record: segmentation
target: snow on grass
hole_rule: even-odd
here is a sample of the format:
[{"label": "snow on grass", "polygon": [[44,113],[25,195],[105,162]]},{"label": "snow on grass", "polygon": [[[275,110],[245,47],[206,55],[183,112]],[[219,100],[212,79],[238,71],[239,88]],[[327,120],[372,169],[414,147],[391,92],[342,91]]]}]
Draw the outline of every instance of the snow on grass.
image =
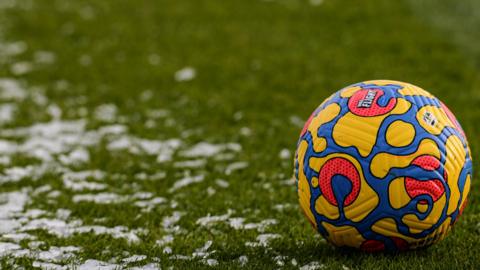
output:
[{"label": "snow on grass", "polygon": [[257,236],[256,241],[257,242],[247,242],[244,244],[248,247],[268,247],[270,242],[275,239],[278,239],[282,237],[281,235],[277,234],[273,234],[269,233],[271,234],[261,234]]},{"label": "snow on grass", "polygon": [[232,228],[238,230],[256,230],[261,233],[265,232],[268,228],[279,223],[276,219],[265,219],[260,222],[256,223],[245,223],[246,218],[240,217],[231,217],[235,211],[229,210],[226,214],[222,215],[214,216],[208,215],[204,217],[197,219],[196,224],[200,225],[200,226],[208,228],[213,226],[219,223],[223,223],[228,225]]},{"label": "snow on grass", "polygon": [[132,263],[144,261],[146,258],[147,260],[147,256],[143,255],[133,255],[127,258],[122,259],[122,262],[127,263]]},{"label": "snow on grass", "polygon": [[24,53],[28,48],[27,44],[23,41],[14,41],[16,42],[12,42],[0,43],[0,55],[5,56],[14,56],[19,55]]},{"label": "snow on grass", "polygon": [[191,160],[175,162],[173,165],[173,167],[178,168],[199,168],[204,167],[207,163],[208,162],[204,159],[197,159],[195,160]]},{"label": "snow on grass", "polygon": [[5,234],[13,233],[22,226],[21,222],[15,217],[24,210],[24,206],[29,202],[29,197],[26,190],[4,193],[0,193],[0,232],[2,235]]},{"label": "snow on grass", "polygon": [[208,255],[207,251],[209,250],[213,243],[213,241],[209,240],[200,248],[196,249],[194,253],[192,255],[195,257],[204,257]]},{"label": "snow on grass", "polygon": [[165,216],[162,220],[162,226],[165,232],[169,233],[178,234],[182,232],[182,231],[181,227],[176,224],[180,221],[181,217],[185,215],[185,213],[183,212],[178,211],[174,211],[171,216]]},{"label": "snow on grass", "polygon": [[113,264],[97,260],[87,260],[82,264],[77,267],[78,270],[89,270],[93,269],[100,270],[115,270],[120,268],[120,265],[116,264]]},{"label": "snow on grass", "polygon": [[228,165],[225,170],[225,174],[228,175],[232,174],[235,171],[244,169],[248,167],[248,162],[235,162]]},{"label": "snow on grass", "polygon": [[301,270],[317,270],[325,268],[325,265],[317,261],[314,261],[309,263],[305,265],[304,265],[299,268]]},{"label": "snow on grass", "polygon": [[97,170],[92,171],[79,171],[75,172],[67,171],[62,175],[62,179],[64,187],[73,191],[83,191],[88,190],[92,191],[93,190],[97,191],[106,189],[107,185],[105,184],[91,181],[87,181],[87,179],[102,180],[105,176],[104,172]]},{"label": "snow on grass", "polygon": [[200,225],[201,226],[208,227],[220,222],[227,221],[233,213],[232,209],[231,211],[230,209],[226,214],[222,215],[215,216],[211,216],[210,214],[204,217],[197,219],[196,224]]},{"label": "snow on grass", "polygon": [[24,61],[20,61],[22,62],[17,62],[12,64],[10,67],[10,69],[11,73],[18,76],[26,74],[32,71],[33,69],[33,64],[30,62]]},{"label": "snow on grass", "polygon": [[279,157],[282,159],[286,160],[291,158],[291,153],[289,149],[282,149],[279,154]]},{"label": "snow on grass", "polygon": [[174,236],[172,235],[166,235],[161,238],[161,239],[156,241],[156,245],[160,247],[162,247],[173,242],[174,240]]},{"label": "snow on grass", "polygon": [[58,237],[67,238],[75,234],[90,233],[97,235],[109,235],[116,239],[124,239],[131,243],[138,243],[140,239],[137,234],[142,230],[129,230],[125,226],[108,227],[96,225],[82,225],[82,220],[77,220],[67,221],[56,219],[40,218],[42,219],[35,219],[30,221],[21,227],[20,231],[25,231],[44,230],[49,233]]},{"label": "snow on grass", "polygon": [[67,270],[68,268],[69,267],[53,263],[47,263],[39,261],[34,261],[32,264],[33,267],[38,268],[44,270]]},{"label": "snow on grass", "polygon": [[175,80],[179,82],[188,81],[189,81],[195,78],[196,74],[196,70],[192,67],[184,67],[176,72],[174,76]]},{"label": "snow on grass", "polygon": [[187,176],[181,179],[176,181],[172,187],[168,190],[170,194],[176,191],[178,191],[177,190],[195,183],[199,183],[204,181],[205,177],[204,175],[198,175],[196,176]]},{"label": "snow on grass", "polygon": [[0,99],[5,100],[20,101],[24,100],[27,96],[27,92],[26,91],[17,80],[6,78],[0,78]]},{"label": "snow on grass", "polygon": [[0,125],[12,122],[14,119],[14,115],[17,109],[17,107],[15,104],[11,103],[7,103],[5,104],[1,104],[0,107]]},{"label": "snow on grass", "polygon": [[238,263],[239,261],[240,266],[245,266],[249,261],[248,257],[244,255],[240,256],[238,259]]},{"label": "snow on grass", "polygon": [[76,165],[84,163],[86,163],[91,160],[90,159],[90,155],[88,151],[84,148],[78,148],[76,149],[75,149],[71,152],[67,154],[63,155],[62,154],[59,158],[60,162],[65,165]]},{"label": "snow on grass", "polygon": [[[87,107],[81,106],[72,114],[87,118],[72,118],[71,111],[50,101],[42,88],[26,87],[24,81],[5,78],[0,80],[0,125],[14,122],[22,102],[30,101],[43,108],[43,113],[50,121],[33,122],[24,126],[9,126],[0,130],[0,150],[3,154],[0,163],[6,165],[0,172],[0,185],[21,183],[27,186],[47,178],[47,184],[15,191],[0,193],[0,257],[30,258],[34,267],[45,269],[68,269],[67,263],[74,262],[75,269],[117,269],[145,261],[146,265],[133,267],[129,269],[159,269],[158,265],[149,262],[153,259],[142,255],[116,257],[106,262],[88,259],[82,263],[79,254],[83,252],[81,247],[70,246],[56,247],[43,240],[51,236],[68,241],[72,237],[86,234],[96,236],[109,236],[115,239],[124,240],[130,245],[138,245],[149,230],[145,228],[111,224],[109,217],[98,217],[84,222],[75,209],[70,209],[68,204],[59,209],[53,210],[59,201],[66,199],[76,205],[89,204],[93,207],[114,204],[129,204],[139,208],[137,218],[156,209],[176,209],[180,205],[178,201],[167,198],[173,193],[183,195],[182,191],[191,185],[207,181],[208,172],[202,170],[210,163],[218,163],[220,168],[226,167],[226,175],[247,167],[249,163],[233,161],[242,150],[241,144],[228,142],[216,144],[203,141],[193,145],[187,143],[187,137],[204,133],[201,129],[191,130],[190,135],[184,136],[188,130],[181,133],[182,140],[175,138],[166,139],[144,138],[129,133],[129,127],[123,124],[126,118],[113,103],[100,105],[90,113]],[[104,169],[96,169],[96,154],[99,150],[105,151],[114,156],[132,155],[142,159],[146,157],[156,158],[153,164],[147,163],[139,164],[145,171],[137,169],[132,179],[125,173],[113,173]],[[176,244],[174,236],[188,233],[178,223],[188,213],[184,211],[174,211],[161,218],[160,229],[164,235],[155,243],[164,254],[173,254],[172,246]],[[169,176],[165,171],[148,169],[153,166],[161,166],[165,164],[178,171],[175,175],[177,179],[169,189],[159,190],[144,190],[136,181],[161,181]],[[37,64],[47,65],[55,62],[56,54],[52,52],[36,51],[33,62],[13,62],[16,67],[12,71],[19,76],[37,68]],[[172,260],[191,260],[196,257],[203,264],[214,267],[219,265],[218,260],[210,257],[216,252],[210,249],[213,242],[209,240],[202,246],[193,250],[191,257],[178,254],[171,256]],[[234,229],[257,230],[271,226],[273,222],[245,223],[245,218],[229,216],[234,212],[229,212],[225,218],[219,218]],[[173,128],[176,122],[169,110],[155,109],[148,112],[150,120],[164,119],[166,127]],[[61,80],[52,87],[59,91],[66,91],[72,86],[67,80]],[[121,182],[130,180],[127,186],[122,186],[120,191],[112,191],[111,181]],[[222,178],[211,182],[224,190],[231,184]],[[30,204],[41,198],[47,204],[34,209]],[[16,164],[16,156],[32,159],[27,163]],[[206,193],[212,195],[218,192],[209,185]],[[204,221],[198,220],[199,224],[216,223],[212,220]],[[167,197],[157,196],[158,191],[167,193]],[[81,96],[75,102],[84,103]],[[70,192],[68,197],[64,198],[65,191]],[[184,73],[182,80],[189,80]],[[111,226],[102,226],[108,222]]]},{"label": "snow on grass", "polygon": [[83,202],[92,202],[98,204],[105,204],[120,203],[124,202],[128,200],[128,197],[119,195],[114,193],[99,193],[97,194],[81,194],[73,196],[72,201],[76,203]]},{"label": "snow on grass", "polygon": [[216,180],[215,181],[215,182],[219,187],[224,188],[228,188],[230,184],[228,184],[230,183],[222,179],[218,179]]},{"label": "snow on grass", "polygon": [[205,142],[201,142],[188,149],[183,151],[179,154],[185,157],[211,157],[227,150],[233,151],[234,152],[238,152],[242,150],[242,149],[241,145],[235,143],[221,144],[213,144]]},{"label": "snow on grass", "polygon": [[168,200],[162,197],[156,197],[149,200],[143,200],[137,201],[133,204],[136,206],[142,209],[142,211],[146,212],[150,212],[152,210],[158,205],[165,204],[167,201]]}]

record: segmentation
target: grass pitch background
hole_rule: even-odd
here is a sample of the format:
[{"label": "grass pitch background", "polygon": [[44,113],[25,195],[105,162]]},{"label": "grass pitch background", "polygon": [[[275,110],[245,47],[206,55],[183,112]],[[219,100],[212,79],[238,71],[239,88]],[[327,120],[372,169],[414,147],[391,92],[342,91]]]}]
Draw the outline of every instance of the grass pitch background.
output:
[{"label": "grass pitch background", "polygon": [[[479,46],[480,6],[476,1],[433,0],[377,1],[299,0],[253,1],[49,1],[1,0],[0,5],[0,77],[11,81],[3,89],[1,117],[2,158],[0,187],[3,205],[16,201],[4,194],[15,194],[25,199],[22,209],[2,208],[0,251],[2,268],[18,267],[55,269],[88,267],[85,261],[111,269],[133,267],[248,269],[348,269],[478,269],[480,265],[480,193],[476,173],[473,179],[468,208],[447,240],[431,248],[398,255],[371,255],[334,250],[317,235],[299,211],[295,186],[286,184],[292,173],[292,155],[302,122],[325,97],[346,85],[363,80],[387,78],[413,83],[433,93],[451,108],[465,129],[475,158],[479,156],[480,54]],[[82,172],[96,170],[101,174],[74,180],[76,187],[65,179],[68,172]],[[201,142],[211,144],[198,155],[185,155]],[[21,89],[22,96],[12,94],[12,82]],[[164,145],[170,140],[180,140],[178,148]],[[43,133],[36,132],[32,126],[42,122]],[[221,156],[204,154],[215,147]],[[69,131],[65,121],[79,121]],[[47,126],[50,121],[60,122],[59,126]],[[183,178],[185,186],[175,186]]]}]

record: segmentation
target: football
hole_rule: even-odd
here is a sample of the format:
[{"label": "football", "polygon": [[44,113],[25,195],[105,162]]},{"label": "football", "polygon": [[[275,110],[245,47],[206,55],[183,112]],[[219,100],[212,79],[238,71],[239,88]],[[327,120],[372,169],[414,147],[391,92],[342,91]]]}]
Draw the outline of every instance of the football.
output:
[{"label": "football", "polygon": [[375,80],[358,83],[344,88],[330,96],[315,110],[306,123],[300,135],[295,156],[295,175],[301,209],[309,221],[328,242],[336,246],[357,248],[368,252],[408,250],[432,245],[445,237],[461,215],[466,205],[472,176],[472,160],[466,136],[458,121],[447,106],[427,91],[408,83],[385,80]]}]

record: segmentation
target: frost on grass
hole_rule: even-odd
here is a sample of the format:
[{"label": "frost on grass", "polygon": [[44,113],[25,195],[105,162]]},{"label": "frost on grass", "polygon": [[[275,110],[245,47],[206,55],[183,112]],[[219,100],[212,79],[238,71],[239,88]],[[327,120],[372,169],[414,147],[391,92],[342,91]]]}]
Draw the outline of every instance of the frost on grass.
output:
[{"label": "frost on grass", "polygon": [[246,242],[245,245],[249,247],[268,247],[270,243],[272,240],[281,238],[282,236],[278,234],[261,234],[257,236],[256,241],[257,242]]},{"label": "frost on grass", "polygon": [[245,223],[246,218],[240,217],[232,217],[234,210],[229,210],[226,214],[222,215],[212,216],[210,214],[204,217],[197,219],[196,224],[202,227],[210,228],[220,223],[225,224],[236,230],[255,230],[261,233],[265,232],[268,228],[279,223],[276,219],[266,219],[256,223],[253,222]]},{"label": "frost on grass", "polygon": [[174,183],[174,184],[169,190],[170,193],[172,193],[176,191],[177,190],[192,184],[195,183],[199,183],[203,181],[204,181],[205,176],[203,175],[198,175],[196,176],[187,176],[181,179]]},{"label": "frost on grass", "polygon": [[194,68],[190,67],[186,67],[177,71],[174,76],[175,80],[179,82],[188,81],[189,81],[195,78],[196,74],[196,70]]},{"label": "frost on grass", "polygon": [[[74,98],[73,106],[50,100],[44,87],[29,86],[26,79],[0,78],[0,144],[0,186],[18,186],[17,190],[0,193],[0,260],[7,257],[32,259],[32,267],[43,269],[69,269],[72,264],[77,269],[159,269],[152,258],[140,254],[126,253],[106,261],[96,260],[83,256],[83,245],[52,246],[48,244],[50,238],[57,238],[67,243],[74,237],[90,237],[107,236],[131,246],[139,246],[149,233],[148,224],[144,227],[134,227],[116,223],[115,214],[85,219],[76,207],[107,209],[115,204],[126,205],[139,211],[131,219],[141,219],[150,214],[160,215],[157,229],[161,232],[154,244],[172,260],[195,260],[208,266],[216,267],[220,264],[212,248],[213,242],[209,240],[201,246],[192,248],[187,255],[174,254],[176,242],[188,233],[182,224],[192,221],[182,217],[191,215],[179,199],[192,192],[191,187],[196,186],[206,194],[218,196],[230,186],[229,175],[248,167],[248,163],[237,159],[243,147],[235,142],[204,142],[189,143],[188,138],[203,134],[203,128],[175,132],[177,120],[173,111],[161,108],[147,109],[145,128],[167,128],[167,132],[145,138],[130,132],[129,115],[122,115],[119,107],[112,103],[102,104],[92,108],[86,107],[88,96],[79,96]],[[230,210],[225,216],[208,216],[197,221],[200,227],[209,227],[221,222],[236,230],[255,230],[259,233],[263,233],[278,222],[272,218],[253,223],[246,217],[234,216]],[[51,51],[33,51],[31,61],[10,60],[7,66],[14,75],[21,76],[55,63],[59,53]],[[15,125],[20,111],[31,104],[38,106],[39,121]],[[7,44],[3,51],[10,57],[23,54],[29,47],[23,42]],[[176,81],[186,81],[194,79],[196,75],[195,69],[188,67],[175,73]],[[51,88],[63,93],[76,86],[66,80],[59,80]],[[154,92],[146,90],[139,99],[145,104],[154,97]],[[84,54],[80,59],[81,65],[89,65],[93,63],[90,56]],[[120,159],[125,168],[111,168],[110,161]],[[206,168],[213,166],[220,175],[211,178]],[[244,134],[250,133],[249,128],[244,128]],[[170,173],[168,167],[174,169],[175,173]],[[179,136],[165,136],[172,133]]]},{"label": "frost on grass", "polygon": [[324,269],[325,267],[325,265],[320,263],[321,262],[314,261],[300,267],[300,270],[315,270]]},{"label": "frost on grass", "polygon": [[229,151],[238,152],[242,150],[242,149],[241,145],[235,143],[221,144],[213,144],[205,142],[201,142],[188,149],[183,151],[180,153],[182,156],[189,157],[211,157],[225,151]]}]

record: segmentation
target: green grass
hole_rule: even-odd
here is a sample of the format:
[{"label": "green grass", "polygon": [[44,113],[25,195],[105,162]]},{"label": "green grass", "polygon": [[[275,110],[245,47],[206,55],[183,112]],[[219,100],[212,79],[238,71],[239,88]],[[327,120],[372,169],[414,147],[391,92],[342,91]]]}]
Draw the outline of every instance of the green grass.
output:
[{"label": "green grass", "polygon": [[[61,195],[52,199],[30,191],[31,202],[26,209],[42,209],[51,217],[59,208],[71,210],[71,219],[81,220],[86,225],[99,224],[106,227],[125,226],[130,229],[143,228],[148,230],[136,245],[107,235],[77,234],[63,239],[40,229],[30,233],[43,243],[40,249],[47,250],[51,246],[75,246],[83,248],[70,262],[74,263],[89,259],[107,261],[141,254],[149,256],[140,266],[158,257],[162,268],[187,269],[211,269],[199,259],[185,261],[173,259],[154,243],[167,233],[162,226],[162,219],[177,210],[185,213],[178,223],[186,232],[174,236],[173,254],[190,255],[209,240],[213,241],[211,258],[218,260],[218,269],[294,269],[316,260],[330,269],[478,269],[480,265],[480,186],[475,173],[468,207],[454,230],[446,240],[430,248],[397,255],[373,255],[334,249],[317,236],[299,210],[295,187],[282,183],[292,175],[292,162],[279,159],[279,152],[286,148],[293,152],[300,128],[289,120],[294,116],[306,119],[313,109],[334,91],[357,81],[385,78],[410,82],[428,90],[447,103],[456,114],[469,137],[475,164],[479,155],[480,79],[480,52],[478,48],[480,15],[473,12],[478,5],[475,1],[402,1],[374,0],[354,1],[325,0],[321,5],[313,6],[302,0],[254,1],[177,1],[171,0],[141,1],[34,1],[18,0],[14,7],[1,9],[0,24],[0,42],[24,41],[29,47],[24,53],[0,58],[0,77],[17,79],[32,93],[43,93],[48,99],[47,105],[36,102],[32,96],[18,102],[14,121],[2,125],[4,130],[52,120],[46,107],[55,103],[62,111],[62,119],[86,119],[89,131],[107,125],[94,117],[94,109],[105,103],[117,105],[119,118],[115,122],[128,126],[128,135],[155,140],[181,138],[186,148],[202,141],[217,143],[238,142],[243,148],[234,161],[249,162],[248,168],[226,175],[224,171],[229,162],[209,159],[204,168],[190,170],[192,175],[205,174],[205,181],[169,193],[168,189],[183,176],[185,169],[174,168],[172,162],[156,163],[156,156],[107,150],[107,139],[87,148],[91,158],[88,162],[73,166],[75,170],[102,169],[106,174],[100,182],[108,185],[107,192],[123,194],[145,191],[165,198],[170,202],[154,208],[150,213],[142,213],[130,201],[104,205],[86,202],[73,203],[72,198],[77,193],[65,187],[58,172],[50,172],[35,180],[30,177],[14,183],[0,183],[1,192],[17,191],[24,187],[34,189],[48,184]],[[244,242],[255,241],[257,230],[235,230],[223,223],[207,228],[196,225],[197,219],[209,215],[224,215],[229,208],[236,212],[231,217],[244,217],[248,223],[273,218],[279,222],[264,231],[282,235],[267,247],[247,248]],[[31,72],[19,75],[12,73],[11,66],[20,61],[33,61],[36,51],[50,51],[56,55],[53,64],[36,64]],[[1,168],[42,163],[24,153],[11,155],[11,163]],[[197,75],[192,81],[178,82],[173,78],[176,71],[187,66],[195,67]],[[168,109],[170,116],[155,120],[155,126],[146,125],[150,110]],[[166,172],[165,179],[141,181],[133,177],[140,172],[152,173]],[[32,268],[33,258],[14,259],[2,258],[3,267],[14,264]],[[215,179],[226,179],[231,185],[224,189],[215,185]],[[249,262],[242,268],[236,259],[245,254]],[[285,266],[275,265],[276,256],[286,256]],[[283,212],[273,209],[277,204],[291,204]],[[150,89],[151,98],[143,101],[141,93]],[[250,136],[243,136],[239,130],[246,127],[252,131]],[[149,61],[153,54],[159,57],[158,64],[152,65]],[[214,187],[216,194],[207,196],[207,187]],[[81,65],[82,59],[91,61],[90,65]],[[170,205],[173,200],[179,204],[174,210]],[[293,258],[299,263],[296,267],[290,263]],[[25,138],[6,138],[22,142]],[[185,160],[176,154],[173,160]],[[26,248],[28,240],[19,243]]]}]

